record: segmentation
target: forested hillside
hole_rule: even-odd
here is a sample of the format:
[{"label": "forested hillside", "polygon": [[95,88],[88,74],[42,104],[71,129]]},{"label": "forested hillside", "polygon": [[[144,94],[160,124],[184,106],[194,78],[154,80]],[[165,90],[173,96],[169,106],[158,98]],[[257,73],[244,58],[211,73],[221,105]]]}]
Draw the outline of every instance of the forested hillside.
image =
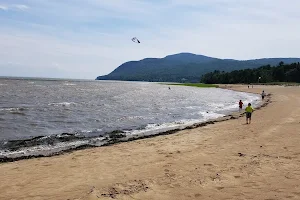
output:
[{"label": "forested hillside", "polygon": [[201,77],[201,82],[211,84],[224,84],[247,83],[245,84],[254,83],[259,83],[282,82],[295,82],[300,83],[300,63],[285,64],[281,61],[277,66],[271,67],[271,65],[266,65],[255,69],[251,69],[237,70],[230,72],[216,70],[212,72],[206,74]]}]

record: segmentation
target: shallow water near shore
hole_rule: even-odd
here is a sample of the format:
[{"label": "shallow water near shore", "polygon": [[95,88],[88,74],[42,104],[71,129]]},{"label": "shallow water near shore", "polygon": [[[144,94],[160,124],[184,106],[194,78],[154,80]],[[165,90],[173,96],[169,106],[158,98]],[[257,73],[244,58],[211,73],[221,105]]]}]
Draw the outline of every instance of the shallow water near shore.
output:
[{"label": "shallow water near shore", "polygon": [[61,80],[29,79],[0,79],[0,157],[18,157],[34,155],[46,155],[87,145],[96,146],[104,145],[117,138],[128,139],[141,136],[147,136],[175,129],[180,129],[198,123],[223,116],[237,110],[237,102],[241,99],[245,104],[250,102],[256,105],[260,102],[258,95],[215,88],[201,88],[182,86],[168,86],[155,83],[139,82],[93,81]]}]

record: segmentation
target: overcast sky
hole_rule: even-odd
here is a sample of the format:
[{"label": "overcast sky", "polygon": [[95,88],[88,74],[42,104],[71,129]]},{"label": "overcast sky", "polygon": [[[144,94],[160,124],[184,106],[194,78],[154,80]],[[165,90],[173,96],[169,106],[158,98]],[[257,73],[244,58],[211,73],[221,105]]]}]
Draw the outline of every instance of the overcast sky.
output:
[{"label": "overcast sky", "polygon": [[[124,62],[132,60],[138,60],[148,57],[165,57],[166,55],[183,52],[188,52],[221,58],[246,59],[269,57],[300,57],[300,0],[294,0],[0,0],[0,76],[56,77],[94,79],[96,76],[108,74]],[[140,45],[131,41],[132,36],[140,39]]]}]

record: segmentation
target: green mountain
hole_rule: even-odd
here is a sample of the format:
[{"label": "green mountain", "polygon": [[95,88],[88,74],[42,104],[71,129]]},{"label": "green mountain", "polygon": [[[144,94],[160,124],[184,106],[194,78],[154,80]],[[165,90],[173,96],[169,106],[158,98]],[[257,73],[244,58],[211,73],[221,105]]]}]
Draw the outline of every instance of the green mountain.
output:
[{"label": "green mountain", "polygon": [[163,58],[148,58],[138,61],[130,61],[121,65],[109,74],[104,76],[98,76],[95,80],[112,80],[135,81],[165,82],[199,82],[202,75],[216,70],[228,72],[235,70],[238,70],[250,68],[256,68],[265,65],[276,65],[281,61],[288,64],[291,63],[300,62],[300,58],[267,58],[252,60],[221,59],[188,53],[178,53],[180,54],[170,55]]}]

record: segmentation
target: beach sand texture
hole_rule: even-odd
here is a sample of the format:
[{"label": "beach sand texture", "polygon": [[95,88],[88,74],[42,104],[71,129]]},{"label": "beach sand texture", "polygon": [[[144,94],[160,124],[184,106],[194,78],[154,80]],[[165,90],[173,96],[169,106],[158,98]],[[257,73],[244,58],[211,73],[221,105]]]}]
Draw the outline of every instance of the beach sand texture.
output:
[{"label": "beach sand texture", "polygon": [[231,200],[236,199],[272,200],[293,199],[300,199],[300,87],[266,86],[257,86],[249,89],[245,86],[232,86],[232,89],[259,93],[264,89],[267,94],[271,93],[271,103],[253,113],[252,125],[246,125],[243,117],[189,130],[184,130],[174,134],[145,139],[103,147],[80,150],[62,155],[46,158],[40,158],[0,164],[0,200],[12,199],[28,199],[32,200],[43,199],[67,200],[84,199],[133,199],[137,200],[154,199],[160,200],[209,199]]}]

